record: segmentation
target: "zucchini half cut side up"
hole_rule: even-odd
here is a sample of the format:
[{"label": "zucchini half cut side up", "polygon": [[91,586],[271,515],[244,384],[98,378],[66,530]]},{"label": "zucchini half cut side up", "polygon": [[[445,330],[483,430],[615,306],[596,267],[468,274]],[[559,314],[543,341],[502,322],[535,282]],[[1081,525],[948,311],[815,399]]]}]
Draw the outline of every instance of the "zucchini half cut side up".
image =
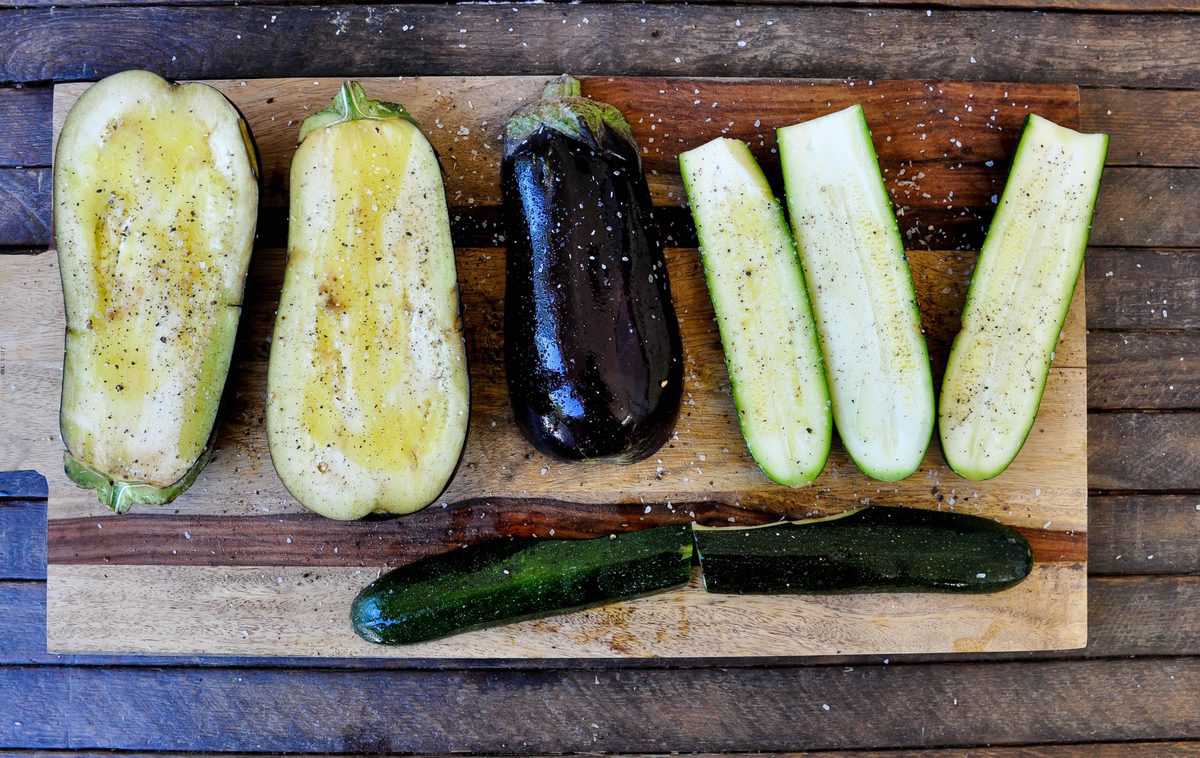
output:
[{"label": "zucchini half cut side up", "polygon": [[829,382],[835,424],[844,447],[859,469],[874,479],[893,481],[905,478],[919,468],[931,440],[935,417],[932,375],[913,283],[891,203],[885,188],[861,105],[856,106],[777,131],[790,218],[815,316]]},{"label": "zucchini half cut side up", "polygon": [[521,538],[486,542],[427,558],[385,574],[361,591],[352,604],[351,621],[356,633],[372,643],[410,644],[486,626],[559,613],[656,592],[685,584],[690,578],[693,547],[690,526],[682,524],[583,540]]},{"label": "zucchini half cut side up", "polygon": [[268,369],[267,429],[272,461],[287,489],[307,508],[330,518],[356,519],[373,512],[404,514],[424,508],[445,489],[461,457],[468,425],[469,385],[454,253],[440,165],[430,144],[402,106],[367,99],[360,84],[345,83],[329,107],[304,121],[292,166],[288,258]]},{"label": "zucchini half cut side up", "polygon": [[90,87],[71,108],[58,139],[54,168],[54,226],[66,313],[66,334],[60,421],[66,473],[79,486],[96,490],[101,502],[117,513],[136,505],[170,502],[190,486],[210,457],[219,403],[230,364],[255,229],[259,196],[257,156],[247,127],[236,108],[218,91],[202,83],[172,84],[150,72],[132,70],[113,75]]},{"label": "zucchini half cut side up", "polygon": [[971,515],[910,508],[871,506],[832,516],[802,521],[784,521],[747,528],[694,526],[694,535],[705,588],[709,592],[739,594],[771,593],[776,594],[898,592],[950,592],[983,593],[1002,590],[1023,580],[1033,569],[1033,556],[1027,540],[1017,530],[992,520]]},{"label": "zucchini half cut side up", "polygon": [[962,326],[953,343],[941,392],[939,426],[943,452],[951,468],[966,479],[981,480],[999,476],[1016,457],[1033,427],[1054,353],[1083,262],[1107,150],[1107,134],[1082,134],[1032,114],[1027,120],[1002,197],[989,228],[973,274],[962,317]]},{"label": "zucchini half cut side up", "polygon": [[781,206],[745,142],[719,138],[679,155],[681,174],[700,242],[700,252],[718,323],[741,430],[753,458],[772,481],[789,486],[807,485],[820,474],[829,453],[832,430],[829,396],[814,322],[796,250]]}]

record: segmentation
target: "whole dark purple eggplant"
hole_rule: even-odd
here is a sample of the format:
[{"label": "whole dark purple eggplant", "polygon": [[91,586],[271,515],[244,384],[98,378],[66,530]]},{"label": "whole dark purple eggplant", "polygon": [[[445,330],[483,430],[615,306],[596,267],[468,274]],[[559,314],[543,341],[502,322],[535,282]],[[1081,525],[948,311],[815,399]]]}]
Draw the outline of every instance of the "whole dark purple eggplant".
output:
[{"label": "whole dark purple eggplant", "polygon": [[502,178],[509,241],[505,304],[505,352],[508,386],[516,420],[526,437],[543,453],[570,460],[603,459],[629,463],[649,456],[671,436],[682,396],[682,347],[663,252],[636,143],[619,109],[580,96],[580,82],[566,75],[549,84],[541,101],[517,112],[507,123]]}]

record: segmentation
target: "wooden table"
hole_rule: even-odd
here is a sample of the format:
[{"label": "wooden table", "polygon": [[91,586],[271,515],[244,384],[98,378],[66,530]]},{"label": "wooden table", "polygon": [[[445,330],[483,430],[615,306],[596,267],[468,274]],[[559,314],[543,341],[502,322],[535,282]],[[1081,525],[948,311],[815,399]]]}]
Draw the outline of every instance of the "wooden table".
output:
[{"label": "wooden table", "polygon": [[[1083,88],[1083,128],[1110,132],[1112,144],[1087,265],[1089,392],[1089,646],[1069,653],[774,660],[594,663],[450,663],[206,658],[131,658],[49,655],[44,646],[45,505],[43,480],[36,473],[0,473],[0,748],[166,752],[627,753],[960,748],[997,745],[971,754],[1003,755],[1036,745],[1042,754],[1162,755],[1200,752],[1200,259],[1200,3],[1195,0],[1055,0],[1053,12],[1033,13],[1027,0],[972,0],[970,9],[862,2],[744,5],[380,5],[365,7],[178,0],[172,6],[68,0],[52,10],[44,0],[0,0],[0,82],[0,129],[0,254],[43,254],[49,244],[50,83],[94,78],[128,67],[148,67],[174,78],[429,74],[585,73],[950,79],[1079,83]],[[0,403],[21,403],[22,388],[3,376],[5,346],[0,344]],[[0,471],[8,467],[0,436]]]}]

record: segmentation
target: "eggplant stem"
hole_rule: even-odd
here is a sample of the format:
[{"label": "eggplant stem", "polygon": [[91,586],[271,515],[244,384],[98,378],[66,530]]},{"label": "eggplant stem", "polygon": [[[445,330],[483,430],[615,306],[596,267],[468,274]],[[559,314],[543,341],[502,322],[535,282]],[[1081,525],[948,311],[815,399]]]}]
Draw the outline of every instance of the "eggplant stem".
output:
[{"label": "eggplant stem", "polygon": [[415,121],[401,104],[370,99],[361,84],[356,81],[345,81],[326,108],[304,120],[299,131],[299,141],[302,142],[311,133],[319,129],[351,121],[369,119],[377,120],[400,119],[406,120],[416,125]]},{"label": "eggplant stem", "polygon": [[567,74],[562,74],[546,84],[543,93],[543,100],[549,100],[578,97],[582,97],[581,84],[579,80]]}]

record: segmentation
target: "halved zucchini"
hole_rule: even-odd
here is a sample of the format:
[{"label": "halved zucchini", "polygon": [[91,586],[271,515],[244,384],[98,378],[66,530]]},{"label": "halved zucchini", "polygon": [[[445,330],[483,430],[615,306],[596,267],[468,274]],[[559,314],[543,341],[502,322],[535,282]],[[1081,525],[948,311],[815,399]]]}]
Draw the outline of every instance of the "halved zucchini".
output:
[{"label": "halved zucchini", "polygon": [[813,317],[795,247],[780,205],[748,147],[742,141],[720,138],[680,155],[681,173],[698,234],[709,292],[714,305],[741,429],[753,457],[767,476],[777,483],[795,486],[809,483],[820,474],[829,452],[832,430],[829,397]]},{"label": "halved zucchini", "polygon": [[107,78],[89,88],[70,109],[58,141],[54,170],[54,223],[66,312],[66,338],[60,422],[67,475],[82,487],[96,489],[101,502],[120,513],[137,503],[162,504],[188,488],[206,462],[240,315],[244,281],[252,248],[258,205],[257,166],[247,127],[234,106],[214,88],[196,83],[174,85],[147,71],[127,71]]},{"label": "halved zucchini", "polygon": [[856,106],[777,131],[790,218],[814,311],[829,382],[835,424],[845,448],[858,467],[870,477],[887,481],[900,480],[915,471],[922,461],[931,438],[935,417],[932,377],[914,289],[903,246],[861,106]]},{"label": "halved zucchini", "polygon": [[999,591],[1022,581],[1033,569],[1033,555],[1028,541],[1016,529],[989,519],[966,514],[901,507],[870,506],[829,517],[772,523],[753,527],[706,527],[694,524],[694,536],[705,588],[708,592],[738,594],[862,593],[867,592],[953,592],[982,593]]},{"label": "halved zucchini", "polygon": [[939,424],[942,447],[949,466],[969,480],[989,479],[1003,472],[1019,452],[1035,421],[1051,361],[1076,285],[1086,249],[1092,215],[1107,151],[1107,134],[1081,134],[1033,114],[1027,119],[1005,189],[978,258],[965,304],[961,328],[953,344],[941,393]]},{"label": "halved zucchini", "polygon": [[457,466],[468,429],[469,387],[454,255],[440,167],[432,147],[402,106],[367,99],[360,85],[346,83],[328,108],[304,121],[300,131],[301,143],[292,162],[288,260],[271,350],[268,378],[267,430],[272,460],[285,486],[306,507],[330,518],[355,519],[372,512],[408,513],[425,507],[442,492]]},{"label": "halved zucchini", "polygon": [[691,530],[685,523],[585,540],[514,538],[487,542],[432,556],[385,573],[361,591],[351,605],[351,622],[357,634],[372,643],[409,644],[487,626],[554,614],[648,594],[685,584],[690,577],[693,549]]}]

